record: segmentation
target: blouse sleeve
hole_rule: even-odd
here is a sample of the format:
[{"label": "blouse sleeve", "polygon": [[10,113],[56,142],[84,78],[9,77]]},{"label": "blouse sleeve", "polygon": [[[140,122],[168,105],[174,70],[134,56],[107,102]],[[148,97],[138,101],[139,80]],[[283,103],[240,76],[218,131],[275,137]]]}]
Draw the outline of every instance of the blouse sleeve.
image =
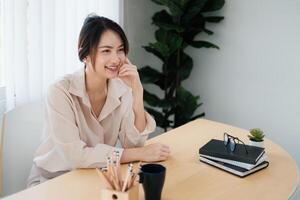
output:
[{"label": "blouse sleeve", "polygon": [[[122,155],[123,149],[119,148],[100,143],[93,147],[88,147],[86,143],[80,139],[79,133],[79,129],[75,118],[75,113],[72,107],[72,100],[68,93],[62,89],[56,86],[49,87],[46,103],[46,113],[48,120],[46,123],[48,123],[49,135],[54,143],[55,149],[71,169],[79,168],[100,167],[104,166],[106,162],[106,157],[112,154],[114,150],[118,150]],[[49,160],[43,163],[46,163],[48,169],[52,169],[51,165],[55,168],[56,163],[52,162]]]},{"label": "blouse sleeve", "polygon": [[129,102],[126,110],[121,122],[121,125],[119,135],[120,140],[123,147],[126,148],[139,147],[144,146],[145,142],[147,139],[149,134],[154,131],[156,127],[156,123],[152,116],[148,113],[145,111],[146,122],[146,126],[144,130],[140,133],[135,126],[134,121],[135,123],[135,117],[132,105],[133,101],[131,97],[128,101]]}]

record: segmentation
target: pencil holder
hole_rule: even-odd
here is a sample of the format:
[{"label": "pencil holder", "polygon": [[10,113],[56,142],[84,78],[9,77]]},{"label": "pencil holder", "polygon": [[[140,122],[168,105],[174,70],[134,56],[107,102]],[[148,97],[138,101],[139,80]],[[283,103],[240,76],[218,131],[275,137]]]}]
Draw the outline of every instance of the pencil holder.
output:
[{"label": "pencil holder", "polygon": [[105,188],[106,189],[102,189],[101,194],[101,200],[138,200],[139,198],[139,184],[135,184],[135,185],[130,188],[130,189],[125,192],[118,191]]}]

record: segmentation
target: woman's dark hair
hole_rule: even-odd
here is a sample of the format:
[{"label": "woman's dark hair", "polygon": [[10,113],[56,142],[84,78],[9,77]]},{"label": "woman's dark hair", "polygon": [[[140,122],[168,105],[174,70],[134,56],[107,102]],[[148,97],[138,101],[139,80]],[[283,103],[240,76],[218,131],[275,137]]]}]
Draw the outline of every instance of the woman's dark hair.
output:
[{"label": "woman's dark hair", "polygon": [[105,31],[109,30],[113,31],[119,35],[123,43],[124,47],[124,51],[127,56],[129,50],[129,46],[128,41],[124,32],[120,26],[115,22],[107,18],[93,14],[89,14],[86,18],[80,32],[78,44],[78,53],[80,61],[82,61],[90,54],[93,65],[95,64],[95,55],[97,51],[97,47],[102,35]]}]

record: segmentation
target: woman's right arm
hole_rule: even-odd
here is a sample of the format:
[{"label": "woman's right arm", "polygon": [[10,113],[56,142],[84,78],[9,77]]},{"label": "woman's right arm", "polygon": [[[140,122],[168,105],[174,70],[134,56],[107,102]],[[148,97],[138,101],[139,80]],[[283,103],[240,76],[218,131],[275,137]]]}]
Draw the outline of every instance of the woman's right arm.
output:
[{"label": "woman's right arm", "polygon": [[153,162],[162,161],[167,159],[170,154],[170,150],[169,147],[163,144],[159,143],[153,143],[155,144],[150,144],[143,147],[132,148],[124,149],[121,159],[122,164],[123,163],[126,163],[134,161]]}]

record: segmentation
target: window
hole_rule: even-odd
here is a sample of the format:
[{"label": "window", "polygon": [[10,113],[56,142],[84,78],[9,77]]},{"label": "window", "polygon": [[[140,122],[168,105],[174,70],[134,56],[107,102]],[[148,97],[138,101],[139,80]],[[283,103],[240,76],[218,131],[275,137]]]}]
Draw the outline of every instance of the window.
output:
[{"label": "window", "polygon": [[[2,8],[3,8],[2,4],[3,4],[2,0],[0,0],[0,88],[2,88],[5,84],[5,74],[3,62],[3,56],[2,58],[3,54],[3,30],[2,26],[3,22],[3,12]],[[1,90],[0,92],[1,94]]]},{"label": "window", "polygon": [[121,15],[122,0],[79,0],[75,1],[63,0],[51,0],[47,1],[27,0],[0,0],[0,85],[6,86],[5,91],[7,110],[24,103],[36,100],[43,98],[49,85],[57,79],[67,73],[71,73],[79,68],[84,67],[77,57],[77,42],[80,29],[86,16],[90,13],[95,13],[109,18],[117,22],[122,22]]}]

